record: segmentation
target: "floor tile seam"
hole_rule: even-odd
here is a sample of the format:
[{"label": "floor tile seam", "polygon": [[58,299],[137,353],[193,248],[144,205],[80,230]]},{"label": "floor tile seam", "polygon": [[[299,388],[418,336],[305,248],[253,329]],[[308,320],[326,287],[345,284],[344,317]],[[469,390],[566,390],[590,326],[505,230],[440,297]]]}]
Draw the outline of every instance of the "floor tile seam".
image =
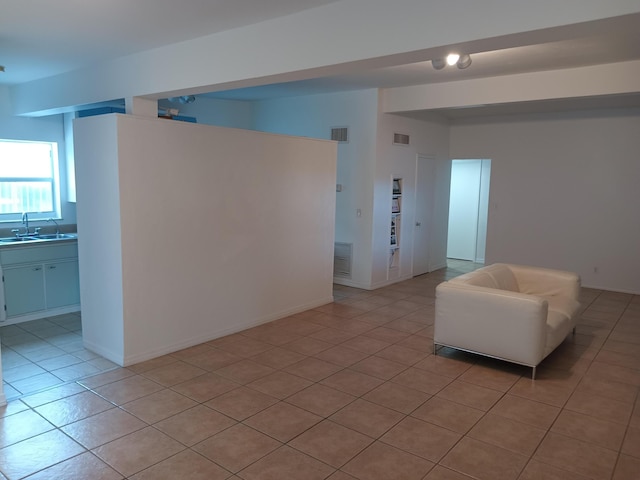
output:
[{"label": "floor tile seam", "polygon": [[[35,411],[31,412],[37,415],[43,420],[48,423],[51,428],[46,429],[30,435],[14,442],[5,444],[0,444],[0,451],[6,448],[20,443],[24,441],[29,440],[45,433],[50,432],[54,430],[60,430],[60,428],[50,422],[50,421],[34,410]],[[2,418],[8,418],[14,415],[17,415],[26,411],[27,410],[23,410],[7,417]]]},{"label": "floor tile seam", "polygon": [[[77,454],[55,463],[47,466],[39,470],[30,473],[25,477],[21,477],[17,480],[27,479],[32,476],[36,474],[44,471],[48,469],[56,466],[84,454],[90,453],[101,461],[103,461],[88,450],[86,450]],[[105,463],[107,462],[102,462]]]},{"label": "floor tile seam", "polygon": [[[78,442],[63,431],[59,428],[57,426],[54,430],[56,430],[61,434],[65,436],[73,443],[79,446],[83,451],[59,461],[33,472],[31,472],[25,477],[20,477],[20,479],[26,478],[47,469],[83,454],[91,451]],[[35,438],[37,435],[13,444],[10,446],[15,446],[22,442]],[[40,435],[51,432],[52,430],[48,430],[39,434]],[[4,449],[9,447],[1,447],[0,451]]]},{"label": "floor tile seam", "polygon": [[559,432],[551,432],[551,426],[530,458],[530,461],[535,461],[561,470],[565,472],[582,474],[568,469],[564,468],[565,463],[564,462],[560,465],[552,464],[535,457],[538,451],[542,445],[549,435],[553,434],[559,436],[575,441],[588,444],[596,447],[604,449],[616,454],[616,460],[614,463],[613,469],[611,471],[611,476],[615,471],[618,460],[620,456],[620,451],[613,450],[599,445],[588,442],[583,439],[577,439],[561,433]]},{"label": "floor tile seam", "polygon": [[[558,465],[552,464],[535,457],[536,451],[531,455],[521,471],[517,478],[520,479],[524,472],[526,472],[529,465],[535,462],[536,463],[542,464],[552,468],[566,472],[567,475],[571,474],[575,475],[579,475],[585,479],[585,480],[589,480],[589,477],[585,477],[585,476],[572,471],[562,467],[566,464]],[[542,440],[538,446],[538,448],[542,444]]]},{"label": "floor tile seam", "polygon": [[234,475],[234,473],[218,463],[199,452],[187,446],[186,448],[167,457],[153,464],[146,467],[141,470],[131,474],[130,476],[126,476],[120,472],[96,455],[93,455],[104,463],[108,465],[115,470],[119,474],[123,475],[123,480],[126,480],[145,471],[157,466],[162,463],[166,461],[179,455],[184,454],[185,451],[189,451],[210,462],[229,473],[230,477]]},{"label": "floor tile seam", "polygon": [[[436,466],[439,465],[445,468],[451,469],[451,467],[447,467],[440,463],[451,451],[455,449],[458,444],[464,440],[467,436],[468,432],[464,434],[461,434],[437,425],[425,421],[425,423],[439,427],[454,433],[460,437],[436,460],[430,459],[414,453],[404,449],[396,445],[394,445],[383,440],[384,435],[382,435],[376,440],[378,441],[392,447],[427,461],[433,463],[432,467],[426,475]],[[482,443],[488,443],[475,439],[473,439]],[[458,473],[464,473],[465,476],[467,474],[463,472]],[[425,420],[417,419],[423,421]]]},{"label": "floor tile seam", "polygon": [[[493,404],[488,410],[483,410],[473,406],[455,401],[457,400],[442,397],[438,397],[438,398],[469,408],[479,411],[481,414],[477,420],[468,428],[464,434],[461,434],[461,437],[456,444],[464,438],[468,436],[471,430],[476,426],[490,413],[492,413],[492,409],[509,393],[505,391]],[[450,429],[441,425],[433,424],[446,429],[455,433],[460,434],[459,432]],[[417,418],[420,420],[428,422],[434,424],[431,422]],[[434,394],[432,398],[436,396],[438,394]],[[439,391],[439,393],[445,388]],[[487,441],[482,443],[488,443]],[[496,415],[495,413],[492,414]]]},{"label": "floor tile seam", "polygon": [[[147,375],[147,374],[155,369],[148,371],[142,372],[138,374],[148,380],[158,384],[166,388],[171,388],[171,387],[179,384],[210,373],[214,373],[215,372],[210,372],[206,370],[191,364],[187,365],[205,370],[204,372],[197,375],[186,380],[177,382],[178,383],[172,383],[168,385],[165,385],[157,380]],[[163,367],[158,367],[158,369],[165,368]],[[125,378],[130,378],[129,376]]]},{"label": "floor tile seam", "polygon": [[[24,396],[40,393],[45,390],[52,388],[58,387],[67,383],[74,380],[65,381],[51,372],[45,371],[46,372],[41,372],[31,376],[9,382],[2,380],[13,388],[22,394],[12,399],[13,400],[21,398]],[[38,390],[26,392],[23,393],[15,384],[18,382],[26,381],[35,377],[48,374],[53,376],[61,382],[59,384],[53,385],[48,386]]]},{"label": "floor tile seam", "polygon": [[355,402],[360,399],[367,400],[361,397],[352,395],[337,389],[322,384],[318,382],[306,388],[311,388],[312,386],[317,385],[335,390],[341,393],[344,393],[353,397],[350,401],[328,415],[326,416],[320,414],[307,409],[306,408],[293,403],[287,400],[295,395],[306,389],[304,389],[291,395],[280,401],[292,406],[298,408],[307,412],[323,418],[323,420],[330,420],[330,417],[336,413],[349,406]]},{"label": "floor tile seam", "polygon": [[[100,456],[94,451],[105,446],[112,442],[120,440],[122,437],[111,441],[99,446],[97,446],[89,450],[87,450],[103,463],[107,465],[123,477],[123,480],[126,480],[139,473],[150,468],[159,464],[166,460],[175,456],[189,449],[189,447],[186,447],[177,452],[154,463],[140,470],[133,472],[128,475],[121,471],[114,465],[110,463],[105,459]],[[172,438],[173,441],[178,441]]]},{"label": "floor tile seam", "polygon": [[[473,424],[468,427],[464,433],[459,432],[461,431],[454,430],[446,426],[435,423],[427,419],[421,418],[413,415],[415,412],[415,410],[408,415],[415,419],[422,421],[451,432],[463,436],[461,437],[466,437],[473,427],[474,428],[491,410],[485,412],[474,407],[470,407],[467,405],[460,404],[456,402],[452,401],[450,402],[467,407],[482,412],[478,419],[473,422]],[[435,395],[423,403],[423,405],[436,396]],[[450,401],[450,400],[439,397],[438,398],[443,400]]]},{"label": "floor tile seam", "polygon": [[[614,363],[615,361],[599,359],[598,360],[597,356],[591,361],[594,362],[600,363],[614,367],[618,367],[627,369],[633,372],[640,374],[640,355],[630,355],[622,353],[616,352],[611,352],[622,357],[625,362],[628,357],[630,365],[631,364],[635,366],[631,366],[620,363]],[[598,354],[599,352],[603,350],[599,350]]]},{"label": "floor tile seam", "polygon": [[349,430],[357,434],[362,436],[367,437],[368,443],[361,449],[357,452],[350,458],[339,466],[337,467],[330,464],[323,460],[313,456],[313,455],[298,448],[291,444],[295,439],[301,436],[304,432],[284,444],[285,445],[326,465],[334,469],[334,470],[338,470],[344,466],[355,458],[374,443],[379,440],[372,437],[357,431],[344,425],[338,423],[329,419],[330,418],[326,418],[320,422],[319,422],[309,429],[313,428],[323,421],[328,421],[335,425]]},{"label": "floor tile seam", "polygon": [[[117,381],[104,385],[99,386],[94,388],[89,388],[85,386],[88,390],[97,395],[108,402],[112,403],[113,405],[118,407],[127,403],[147,397],[151,395],[159,392],[164,389],[169,390],[171,387],[166,387],[157,383],[145,377],[146,380],[151,381],[161,387],[161,389],[143,395],[127,401],[121,404],[116,403],[115,401],[111,400],[96,390],[102,387],[108,385],[112,385],[113,383],[117,383]],[[127,377],[119,380],[126,380],[132,377]],[[74,382],[82,380],[83,379],[79,379]]]},{"label": "floor tile seam", "polygon": [[[76,419],[70,422],[59,425],[54,425],[57,429],[61,429],[68,426],[81,421],[87,420],[98,415],[114,409],[114,408],[118,408],[124,411],[133,415],[132,413],[120,408],[120,407],[109,402],[112,406],[88,415],[84,417]],[[40,415],[46,420],[50,423],[54,424],[53,423],[37,411],[37,409],[49,404],[45,404],[33,408],[34,411]],[[63,400],[64,399],[59,399],[55,401]],[[78,392],[81,393],[87,393],[85,392]],[[53,401],[48,403],[54,403]],[[66,398],[71,398],[69,397],[63,397]]]},{"label": "floor tile seam", "polygon": [[[331,419],[330,417],[343,410],[358,400],[361,400],[375,405],[382,408],[386,408],[390,410],[397,411],[390,408],[371,401],[364,398],[363,397],[376,388],[371,389],[361,395],[355,395],[351,393],[336,389],[330,386],[323,384],[319,382],[315,382],[314,384],[306,388],[308,388],[314,385],[319,385],[330,388],[355,397],[354,399],[326,417],[323,416],[306,409],[306,408],[287,402],[287,399],[300,392],[294,393],[283,399],[278,399],[275,397],[271,397],[278,401],[277,403],[264,408],[259,412],[257,412],[241,421],[243,423],[258,414],[261,413],[268,408],[275,406],[278,403],[285,403],[293,406],[321,418],[321,420],[317,422],[313,425],[305,430],[306,431],[324,420],[328,420],[334,423],[338,423]],[[408,416],[408,415],[402,412],[397,412],[404,416],[389,428],[390,429],[398,423]],[[357,432],[369,437],[371,436],[361,432]],[[296,435],[295,439],[304,432],[299,433],[301,434]],[[344,425],[340,424],[342,426],[346,428],[350,428]],[[386,431],[384,433],[379,436],[383,436]],[[249,424],[244,426],[250,426]],[[293,438],[289,440],[290,442]],[[251,390],[258,391],[253,389]],[[261,393],[265,392],[258,392]]]},{"label": "floor tile seam", "polygon": [[[302,454],[326,465],[333,470],[329,475],[329,477],[334,474],[337,470],[336,468],[306,453],[294,448],[293,446],[288,445],[288,443],[283,443],[279,441],[281,444],[276,449],[270,451],[258,459],[248,465],[245,466],[237,472],[233,473],[233,476],[237,476],[239,478],[245,478],[239,475],[244,471],[248,469],[268,456],[276,452],[284,447],[287,447],[293,449]],[[228,471],[228,469],[224,469]]]},{"label": "floor tile seam", "polygon": [[59,333],[58,335],[51,335],[43,337],[43,336],[38,335],[38,332],[46,329],[38,330],[32,333],[32,334],[46,342],[49,343],[47,339],[50,338],[61,335],[65,335],[70,334],[78,335],[76,330],[70,330],[65,327],[59,325],[55,325],[53,326],[61,328],[67,331],[63,333]]},{"label": "floor tile seam", "polygon": [[381,408],[390,410],[394,412],[399,413],[402,417],[381,434],[377,437],[371,437],[371,435],[355,430],[354,429],[341,424],[340,425],[346,428],[349,428],[361,434],[377,440],[386,434],[386,433],[408,417],[409,417],[409,414],[404,413],[383,405],[367,399],[363,397],[374,390],[379,387],[374,387],[374,388],[355,398],[355,399],[342,407],[333,413],[329,417],[325,418],[335,423],[339,423],[330,418],[348,407],[352,404],[359,400],[369,403]]},{"label": "floor tile seam", "polygon": [[[64,432],[63,428],[67,428],[77,423],[85,421],[97,416],[116,409],[129,415],[134,416],[138,420],[144,424],[142,426],[110,440],[90,448],[84,447],[88,450],[92,450],[112,442],[118,440],[131,434],[135,433],[148,427],[153,427],[153,425],[142,419],[131,412],[124,409],[117,405],[112,408],[107,409],[77,420],[57,428]],[[80,442],[74,439],[77,443],[81,443]],[[71,437],[70,433],[66,435]]]},{"label": "floor tile seam", "polygon": [[[242,422],[232,419],[235,423],[216,432],[199,441],[192,445],[188,445],[164,431],[157,427],[157,424],[175,416],[174,414],[173,416],[166,419],[160,420],[152,424],[146,422],[138,417],[135,417],[145,423],[145,425],[135,430],[103,444],[99,446],[107,445],[107,444],[123,438],[137,432],[149,427],[152,428],[161,434],[169,438],[178,443],[184,447],[183,452],[185,448],[195,452],[196,453],[200,453],[193,449],[198,445],[201,444],[222,433],[236,426]],[[97,445],[94,449],[99,447]],[[222,468],[226,468],[220,465]],[[257,431],[255,428],[252,429]]]},{"label": "floor tile seam", "polygon": [[531,457],[533,458],[540,447],[549,436],[552,435],[559,436],[582,444],[586,444],[600,449],[606,450],[617,455],[620,453],[622,447],[622,443],[619,449],[614,449],[603,446],[589,441],[583,438],[576,438],[561,432],[553,430],[552,431],[553,427],[557,421],[557,417],[556,419],[547,431],[534,452]]},{"label": "floor tile seam", "polygon": [[[628,421],[625,427],[625,432],[623,436],[619,451],[618,460],[622,454],[623,456],[623,450],[625,442],[632,428],[631,424],[631,420],[636,413],[640,415],[640,387],[636,391],[636,398],[634,401],[634,407],[633,407]],[[640,452],[636,455],[630,455],[639,460],[640,460]],[[636,429],[640,431],[640,428]],[[616,465],[617,467],[617,460]]]},{"label": "floor tile seam", "polygon": [[[497,448],[501,450],[509,453],[516,456],[521,457],[526,460],[523,465],[520,469],[517,475],[514,480],[520,477],[525,470],[527,465],[533,458],[534,454],[528,455],[508,449],[502,446],[495,444],[469,436],[468,432],[460,438],[456,444],[457,445],[466,439],[472,440],[479,443],[483,444],[491,448]],[[437,464],[445,468],[452,469],[467,476],[471,475],[469,473],[456,470],[449,466],[441,463],[446,457],[455,447],[452,447],[447,454],[442,457]],[[536,448],[537,449],[542,442],[541,440]],[[474,475],[472,478],[476,478]]]}]

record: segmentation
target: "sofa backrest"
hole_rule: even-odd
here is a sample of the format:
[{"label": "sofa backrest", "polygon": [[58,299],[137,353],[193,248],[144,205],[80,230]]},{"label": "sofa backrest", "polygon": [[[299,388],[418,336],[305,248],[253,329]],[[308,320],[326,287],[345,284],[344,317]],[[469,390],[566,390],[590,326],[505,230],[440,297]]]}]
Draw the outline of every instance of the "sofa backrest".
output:
[{"label": "sofa backrest", "polygon": [[468,273],[453,279],[452,282],[457,283],[462,283],[475,286],[490,288],[498,288],[498,287],[494,279],[489,275],[478,270],[477,271]]},{"label": "sofa backrest", "polygon": [[520,291],[519,285],[511,269],[505,264],[494,264],[483,268],[486,273],[491,276],[497,284],[497,288],[510,291],[516,292]]},{"label": "sofa backrest", "polygon": [[493,264],[468,273],[450,280],[455,283],[464,283],[470,285],[516,292],[520,292],[517,280],[512,272],[506,264]]}]

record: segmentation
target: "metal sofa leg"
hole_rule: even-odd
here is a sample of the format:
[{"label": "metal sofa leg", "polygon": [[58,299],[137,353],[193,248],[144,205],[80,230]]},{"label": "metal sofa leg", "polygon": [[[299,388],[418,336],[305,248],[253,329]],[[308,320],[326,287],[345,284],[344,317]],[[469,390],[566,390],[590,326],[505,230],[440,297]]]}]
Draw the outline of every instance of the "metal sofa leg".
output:
[{"label": "metal sofa leg", "polygon": [[536,370],[537,366],[533,366],[532,369],[532,380],[535,380],[536,372]]}]

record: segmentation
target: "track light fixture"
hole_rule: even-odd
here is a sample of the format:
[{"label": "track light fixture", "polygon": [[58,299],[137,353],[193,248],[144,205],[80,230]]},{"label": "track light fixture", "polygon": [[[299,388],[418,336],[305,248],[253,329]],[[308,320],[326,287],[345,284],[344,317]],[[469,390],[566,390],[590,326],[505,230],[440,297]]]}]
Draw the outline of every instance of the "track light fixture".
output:
[{"label": "track light fixture", "polygon": [[433,59],[431,62],[434,69],[439,70],[443,69],[447,65],[451,66],[455,65],[459,69],[465,69],[471,65],[472,61],[470,55],[466,54],[461,55],[453,53],[448,55],[444,58]]},{"label": "track light fixture", "polygon": [[440,58],[438,59],[433,59],[432,61],[432,65],[434,69],[439,70],[443,69],[446,65],[446,63],[444,59]]},{"label": "track light fixture", "polygon": [[194,102],[196,98],[192,95],[187,95],[183,96],[177,97],[172,97],[168,98],[169,101],[174,102],[178,102],[182,104],[189,104]]}]

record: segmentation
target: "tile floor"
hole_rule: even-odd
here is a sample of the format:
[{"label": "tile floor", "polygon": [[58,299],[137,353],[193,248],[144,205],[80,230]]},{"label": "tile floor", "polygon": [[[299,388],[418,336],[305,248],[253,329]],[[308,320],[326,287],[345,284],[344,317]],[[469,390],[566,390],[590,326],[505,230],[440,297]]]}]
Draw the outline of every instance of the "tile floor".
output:
[{"label": "tile floor", "polygon": [[597,479],[631,480],[640,478],[640,296],[583,289],[583,311],[577,332],[541,364],[536,381],[530,380],[530,369],[447,350],[431,355],[435,285],[476,265],[458,262],[445,269],[372,292],[336,286],[335,303],[126,368],[117,368],[12,400],[0,413],[0,478],[40,480],[110,479],[379,480],[480,480]]},{"label": "tile floor", "polygon": [[0,335],[3,375],[3,385],[6,398],[10,400],[83,377],[112,369],[117,365],[83,348],[81,329],[81,320],[79,312],[17,324],[0,327]]}]

